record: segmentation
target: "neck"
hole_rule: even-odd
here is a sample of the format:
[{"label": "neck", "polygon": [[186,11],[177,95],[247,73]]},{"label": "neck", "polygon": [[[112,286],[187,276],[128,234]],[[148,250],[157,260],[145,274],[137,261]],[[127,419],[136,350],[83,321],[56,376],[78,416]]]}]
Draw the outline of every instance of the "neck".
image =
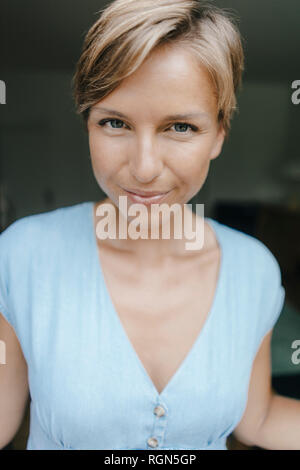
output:
[{"label": "neck", "polygon": [[[96,225],[103,221],[99,226],[98,230],[102,233],[102,226],[105,226],[105,232],[109,232],[112,236],[104,240],[112,247],[124,251],[128,251],[132,253],[154,262],[163,258],[175,256],[189,256],[200,250],[198,248],[187,249],[188,244],[195,244],[199,237],[204,236],[204,217],[194,213],[188,206],[184,207],[178,204],[176,212],[169,211],[165,217],[154,217],[151,213],[151,207],[148,208],[146,217],[140,217],[138,212],[134,217],[122,212],[108,197],[106,199],[95,204],[94,209],[95,219]],[[104,204],[110,204],[110,212],[103,211],[103,215],[96,215],[96,210]],[[202,247],[200,248],[203,252],[205,245],[205,236]]]}]

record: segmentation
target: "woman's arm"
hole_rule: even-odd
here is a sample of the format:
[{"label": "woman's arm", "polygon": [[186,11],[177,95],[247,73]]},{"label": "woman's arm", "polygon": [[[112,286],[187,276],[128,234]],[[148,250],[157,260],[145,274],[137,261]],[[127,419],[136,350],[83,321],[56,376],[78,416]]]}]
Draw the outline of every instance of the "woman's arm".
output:
[{"label": "woman's arm", "polygon": [[241,442],[247,445],[260,447],[266,449],[300,450],[300,400],[288,398],[277,394],[272,388],[271,383],[271,347],[272,329],[265,337],[262,342],[253,364],[249,388],[247,405],[243,416],[240,422],[233,432],[234,436]]},{"label": "woman's arm", "polygon": [[5,343],[5,364],[0,363],[0,449],[6,446],[13,439],[21,424],[25,411],[29,395],[28,377],[27,364],[25,360],[17,337],[12,327],[0,313],[0,339]]},{"label": "woman's arm", "polygon": [[278,450],[283,449],[296,450],[300,450],[300,400],[274,394],[271,401],[267,415],[260,428],[257,438],[257,445],[266,449],[274,449]]}]

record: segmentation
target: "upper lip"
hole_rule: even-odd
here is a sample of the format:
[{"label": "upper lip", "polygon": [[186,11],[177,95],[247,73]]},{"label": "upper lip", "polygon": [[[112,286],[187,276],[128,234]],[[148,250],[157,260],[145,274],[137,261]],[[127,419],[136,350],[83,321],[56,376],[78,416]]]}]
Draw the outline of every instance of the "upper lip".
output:
[{"label": "upper lip", "polygon": [[145,196],[149,197],[159,195],[165,194],[170,191],[144,191],[136,189],[127,189],[123,188],[127,191],[141,196]]}]

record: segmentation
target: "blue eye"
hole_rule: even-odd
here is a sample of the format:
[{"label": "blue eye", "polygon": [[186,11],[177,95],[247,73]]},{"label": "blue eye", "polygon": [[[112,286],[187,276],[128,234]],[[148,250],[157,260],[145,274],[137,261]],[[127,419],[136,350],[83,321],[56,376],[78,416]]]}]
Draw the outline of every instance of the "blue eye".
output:
[{"label": "blue eye", "polygon": [[183,123],[177,122],[179,123],[175,123],[174,126],[175,128],[175,126],[179,126],[179,133],[186,133],[184,132],[189,129],[186,128],[190,128],[190,130],[195,132],[197,129],[196,127],[186,123],[181,122]]},{"label": "blue eye", "polygon": [[[98,122],[98,126],[105,127],[106,123],[110,123],[112,125],[108,126],[112,129],[122,129],[124,124],[123,120],[117,119],[111,119],[107,118]],[[179,122],[172,125],[175,127],[176,125],[177,127],[176,133],[186,134],[189,128],[192,132],[197,132],[198,128],[192,125],[183,122]]]},{"label": "blue eye", "polygon": [[110,122],[111,123],[118,123],[120,124],[121,122],[121,126],[116,125],[118,126],[115,127],[114,125],[110,126],[111,128],[118,129],[122,128],[123,123],[124,125],[123,121],[122,121],[118,119],[104,119],[102,120],[98,123],[98,124],[103,127],[104,127],[106,123]]}]

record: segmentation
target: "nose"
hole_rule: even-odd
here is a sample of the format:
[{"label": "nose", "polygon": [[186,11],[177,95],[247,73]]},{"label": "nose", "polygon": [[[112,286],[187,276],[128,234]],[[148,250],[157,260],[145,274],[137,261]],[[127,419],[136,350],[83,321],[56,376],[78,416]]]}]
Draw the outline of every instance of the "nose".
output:
[{"label": "nose", "polygon": [[149,183],[160,175],[163,169],[163,161],[158,143],[152,133],[148,132],[141,135],[136,136],[134,149],[130,155],[129,168],[130,166],[130,172],[136,180],[143,184]]}]

